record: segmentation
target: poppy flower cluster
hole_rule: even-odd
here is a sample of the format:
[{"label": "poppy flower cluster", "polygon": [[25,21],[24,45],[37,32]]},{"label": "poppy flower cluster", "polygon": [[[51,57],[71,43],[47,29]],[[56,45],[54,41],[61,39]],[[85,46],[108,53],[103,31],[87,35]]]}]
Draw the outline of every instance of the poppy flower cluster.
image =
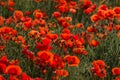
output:
[{"label": "poppy flower cluster", "polygon": [[[61,79],[68,80],[87,80],[91,79],[98,80],[98,78],[103,79],[108,79],[120,80],[120,67],[115,67],[117,63],[110,64],[111,60],[107,58],[114,59],[119,56],[119,52],[120,24],[120,6],[111,7],[107,6],[107,4],[102,4],[98,5],[96,1],[92,3],[92,0],[33,0],[26,2],[23,0],[0,0],[0,9],[2,9],[0,16],[0,57],[1,55],[0,62],[0,80],[63,80]],[[24,7],[28,9],[26,11],[23,7],[24,4],[20,4],[21,2],[25,2]],[[93,73],[95,75],[89,75],[89,73]],[[111,67],[112,65],[112,70],[108,71]],[[92,67],[88,66],[92,63]],[[106,65],[109,64],[110,68]],[[27,5],[28,2],[31,5]],[[112,52],[113,48],[115,52]],[[100,52],[102,54],[96,54]],[[114,76],[108,76],[112,74]],[[112,38],[114,35],[115,39]],[[118,64],[119,66],[119,61]]]},{"label": "poppy flower cluster", "polygon": [[10,0],[4,1],[4,0],[0,2],[0,6],[2,6],[6,8],[11,12],[15,10],[14,9],[15,4],[14,0]]},{"label": "poppy flower cluster", "polygon": [[[19,64],[18,60],[8,60],[7,56],[5,55],[3,55],[0,59],[0,69],[1,67],[0,72],[1,73],[0,78],[2,80],[9,80],[7,79],[12,80],[29,80],[27,79],[32,80],[43,80],[45,79],[39,78],[32,78],[26,74],[26,73],[22,71],[22,69],[19,65]],[[3,76],[8,75],[8,78],[7,78]]]},{"label": "poppy flower cluster", "polygon": [[[113,17],[120,18],[118,16],[120,13],[119,11],[120,7],[116,7],[112,9],[109,9],[107,5],[103,4],[104,5],[100,5],[98,8],[98,9],[97,13],[91,16],[91,21],[93,22],[97,22],[101,20],[108,19],[109,20],[113,20],[115,18]],[[118,10],[117,12],[115,11]]]},{"label": "poppy flower cluster", "polygon": [[17,34],[17,31],[14,29],[7,26],[2,26],[4,27],[0,28],[0,35],[2,39],[2,40],[6,41],[12,39],[13,36],[14,38]]},{"label": "poppy flower cluster", "polygon": [[120,79],[119,74],[120,76],[120,68],[118,67],[114,67],[112,70],[112,74],[116,76],[115,80],[119,80]]},{"label": "poppy flower cluster", "polygon": [[92,62],[93,68],[92,66],[91,70],[94,74],[94,75],[99,77],[102,78],[106,77],[106,65],[104,61],[100,60],[96,60]]}]

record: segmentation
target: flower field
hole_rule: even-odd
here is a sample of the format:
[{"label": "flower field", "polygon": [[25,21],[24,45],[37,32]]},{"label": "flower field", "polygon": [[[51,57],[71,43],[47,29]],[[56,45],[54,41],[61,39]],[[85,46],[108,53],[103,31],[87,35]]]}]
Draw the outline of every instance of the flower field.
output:
[{"label": "flower field", "polygon": [[120,0],[0,0],[0,80],[120,80]]}]

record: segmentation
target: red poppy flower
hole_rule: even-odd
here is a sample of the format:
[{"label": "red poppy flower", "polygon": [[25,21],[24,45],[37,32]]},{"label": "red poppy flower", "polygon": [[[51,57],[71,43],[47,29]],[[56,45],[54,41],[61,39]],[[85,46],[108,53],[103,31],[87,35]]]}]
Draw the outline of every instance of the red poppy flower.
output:
[{"label": "red poppy flower", "polygon": [[8,4],[8,6],[12,7],[16,4],[12,1],[9,1]]},{"label": "red poppy flower", "polygon": [[91,69],[91,71],[95,74],[93,75],[100,77],[98,78],[102,78],[106,77],[106,68],[105,70],[106,63],[105,65],[104,61],[100,60],[96,60],[92,62],[93,66]]},{"label": "red poppy flower", "polygon": [[45,26],[46,21],[42,19],[40,21],[40,25],[43,26]]},{"label": "red poppy flower", "polygon": [[14,18],[19,20],[20,19],[23,17],[23,12],[19,10],[15,10],[14,13]]},{"label": "red poppy flower", "polygon": [[7,56],[2,56],[0,59],[0,63],[2,63],[7,64],[9,60],[8,60]]},{"label": "red poppy flower", "polygon": [[65,33],[70,34],[71,33],[69,29],[65,28],[67,29],[63,29],[62,32]]},{"label": "red poppy flower", "polygon": [[74,9],[75,10],[77,3],[74,1],[69,1],[69,4],[68,2],[69,9]]},{"label": "red poppy flower", "polygon": [[8,10],[11,12],[15,11],[14,10],[14,8],[12,7],[8,7]]},{"label": "red poppy flower", "polygon": [[16,65],[11,65],[7,66],[5,73],[6,72],[7,74],[14,75],[20,75],[22,72],[22,68],[21,70],[20,66]]},{"label": "red poppy flower", "polygon": [[99,16],[96,14],[95,14],[91,16],[91,20],[92,22],[96,22],[100,20]]},{"label": "red poppy flower", "polygon": [[16,76],[10,75],[9,80],[18,80],[18,78]]},{"label": "red poppy flower", "polygon": [[53,48],[49,45],[51,44],[51,40],[47,38],[46,38],[42,40],[42,43],[37,42],[36,44],[36,48],[39,50],[51,50]]},{"label": "red poppy flower", "polygon": [[112,20],[114,18],[115,14],[116,13],[112,10],[108,10],[106,11],[105,12],[105,18],[108,19]]},{"label": "red poppy flower", "polygon": [[6,6],[6,3],[2,1],[0,3],[1,6]]},{"label": "red poppy flower", "polygon": [[23,27],[26,31],[26,29],[30,29],[32,26],[32,22],[31,21],[28,21],[24,22],[24,27]]},{"label": "red poppy flower", "polygon": [[54,40],[58,38],[58,35],[57,34],[53,34],[49,33],[46,35],[49,39]]},{"label": "red poppy flower", "polygon": [[85,9],[89,8],[92,4],[91,0],[83,0],[84,5],[83,3],[83,9]]},{"label": "red poppy flower", "polygon": [[63,23],[62,21],[62,26],[63,28],[67,28],[71,25],[67,22],[65,21]]},{"label": "red poppy flower", "polygon": [[118,38],[120,38],[120,32],[118,32],[117,35]]},{"label": "red poppy flower", "polygon": [[102,78],[106,77],[106,70],[105,69],[101,69],[101,72],[99,73],[94,74],[96,75],[100,78]]},{"label": "red poppy flower", "polygon": [[40,62],[47,63],[51,63],[53,60],[53,53],[52,53],[48,51],[39,51],[37,54]]},{"label": "red poppy flower", "polygon": [[21,76],[21,80],[32,80],[32,78],[25,73],[22,73]]},{"label": "red poppy flower", "polygon": [[0,71],[1,73],[5,73],[6,67],[6,65],[2,63],[0,63]]},{"label": "red poppy flower", "polygon": [[69,11],[69,10],[68,6],[64,5],[60,6],[58,7],[60,8],[58,8],[60,12],[64,13]]},{"label": "red poppy flower", "polygon": [[30,15],[32,13],[30,11],[26,11],[25,13],[26,15]]},{"label": "red poppy flower", "polygon": [[96,40],[92,40],[89,44],[91,45],[89,46],[97,47],[99,44],[100,43]]},{"label": "red poppy flower", "polygon": [[80,59],[76,56],[74,56],[66,55],[64,58],[65,62],[66,60],[68,64],[68,66],[78,66],[80,62]]},{"label": "red poppy flower", "polygon": [[116,14],[120,14],[120,7],[114,7],[114,9],[113,9]]},{"label": "red poppy flower", "polygon": [[120,30],[120,25],[116,25],[115,28],[115,30],[118,30],[116,31]]},{"label": "red poppy flower", "polygon": [[81,40],[76,40],[75,43],[77,46],[77,47],[81,47],[85,42],[83,38],[79,39]]},{"label": "red poppy flower", "polygon": [[16,38],[15,42],[18,43],[26,44],[25,38],[22,36],[17,36],[17,40]]},{"label": "red poppy flower", "polygon": [[91,26],[87,27],[87,30],[85,31],[90,32],[96,32],[96,29]]},{"label": "red poppy flower", "polygon": [[65,40],[69,40],[71,36],[71,34],[63,33],[59,35],[61,36],[61,38]]},{"label": "red poppy flower", "polygon": [[62,58],[62,56],[61,58],[58,54],[54,54],[53,60],[51,64],[51,67],[54,69],[63,69],[65,66],[65,64]]},{"label": "red poppy flower", "polygon": [[76,9],[70,8],[69,10],[72,14],[76,13]]},{"label": "red poppy flower", "polygon": [[120,75],[120,68],[118,67],[116,67],[112,69],[112,74],[115,75]]},{"label": "red poppy flower", "polygon": [[113,29],[113,27],[109,26],[108,26],[104,28],[108,31],[112,31]]},{"label": "red poppy flower", "polygon": [[34,39],[40,38],[39,37],[40,35],[39,31],[33,30],[31,30],[28,34],[28,36],[30,36]]},{"label": "red poppy flower", "polygon": [[73,42],[70,40],[69,40],[65,42],[65,46],[71,48],[73,47]]},{"label": "red poppy flower", "polygon": [[108,6],[104,4],[102,5],[100,5],[98,9],[99,10],[104,10],[104,11],[108,10]]},{"label": "red poppy flower", "polygon": [[60,70],[56,70],[55,73],[56,75],[61,77],[64,76],[62,77],[67,77],[69,74],[67,70],[62,69]]},{"label": "red poppy flower", "polygon": [[0,26],[3,26],[5,20],[1,15],[0,18]]},{"label": "red poppy flower", "polygon": [[43,13],[40,11],[35,11],[34,14],[35,18],[39,19],[43,18]]},{"label": "red poppy flower", "polygon": [[92,64],[94,65],[97,64],[98,65],[102,68],[105,68],[106,65],[104,61],[102,60],[95,60],[95,62],[94,60]]},{"label": "red poppy flower", "polygon": [[120,77],[116,77],[115,80],[120,80]]},{"label": "red poppy flower", "polygon": [[60,12],[54,12],[53,15],[53,17],[58,18],[61,16]]},{"label": "red poppy flower", "polygon": [[100,19],[101,20],[105,19],[105,11],[103,10],[98,10],[98,13],[97,14]]},{"label": "red poppy flower", "polygon": [[73,48],[72,52],[76,54],[80,54],[87,55],[88,53],[84,47],[85,46],[80,46],[77,48]]},{"label": "red poppy flower", "polygon": [[0,80],[6,80],[1,74],[0,76]]}]

